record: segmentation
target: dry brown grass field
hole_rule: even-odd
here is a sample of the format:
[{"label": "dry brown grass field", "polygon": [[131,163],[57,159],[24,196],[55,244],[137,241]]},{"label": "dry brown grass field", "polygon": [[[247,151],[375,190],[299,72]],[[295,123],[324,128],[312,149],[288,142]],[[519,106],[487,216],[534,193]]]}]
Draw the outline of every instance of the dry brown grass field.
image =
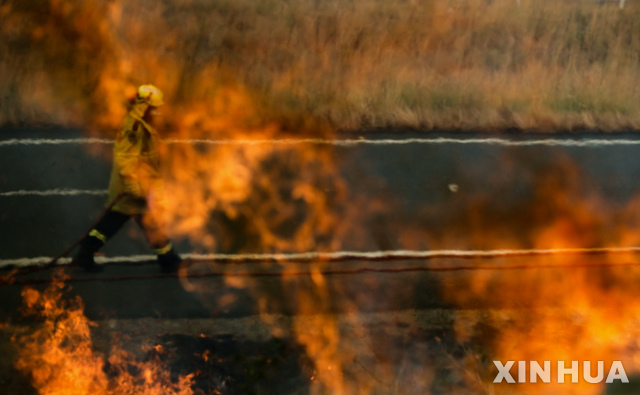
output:
[{"label": "dry brown grass field", "polygon": [[[556,0],[350,0],[218,0],[64,2],[51,0],[8,0],[0,5],[0,123],[43,123],[81,126],[96,130],[119,123],[124,95],[139,83],[153,82],[165,90],[174,120],[183,127],[210,127],[219,113],[232,113],[233,122],[247,126],[274,124],[283,130],[298,131],[312,124],[336,129],[389,128],[503,130],[510,128],[546,131],[593,129],[609,131],[640,128],[640,6],[630,0],[622,11],[615,2]],[[188,116],[196,121],[183,123],[175,119]]]}]

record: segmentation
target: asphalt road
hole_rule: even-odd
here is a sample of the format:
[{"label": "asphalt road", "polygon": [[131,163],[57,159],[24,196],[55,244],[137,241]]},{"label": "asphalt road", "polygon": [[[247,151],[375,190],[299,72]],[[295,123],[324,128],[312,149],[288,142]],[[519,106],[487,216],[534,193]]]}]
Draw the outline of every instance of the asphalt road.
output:
[{"label": "asphalt road", "polygon": [[[573,228],[585,227],[584,234],[575,235],[573,247],[600,247],[605,235],[619,235],[622,216],[640,192],[640,163],[636,144],[618,144],[593,147],[536,145],[516,146],[480,142],[471,144],[449,143],[424,143],[334,146],[334,156],[351,196],[383,203],[362,225],[368,236],[342,240],[343,250],[368,251],[410,249],[426,250],[503,248],[516,241],[529,249],[532,235],[548,226],[557,216],[566,217]],[[188,279],[132,277],[157,275],[160,271],[152,261],[142,265],[111,264],[104,273],[90,277],[72,268],[65,269],[72,278],[87,280],[74,282],[72,293],[82,296],[89,318],[244,316],[261,312],[293,314],[345,311],[382,311],[415,308],[493,308],[534,306],[537,302],[531,281],[559,281],[582,270],[602,282],[603,273],[636,272],[636,267],[610,268],[595,267],[569,270],[544,268],[519,270],[488,270],[492,291],[481,296],[459,297],[459,293],[474,286],[477,270],[445,271],[374,272],[326,275],[321,282],[310,273],[290,276],[212,276]],[[106,190],[111,165],[108,145],[0,145],[0,260],[54,256],[79,237],[104,208],[104,195],[46,196],[7,193],[23,190],[45,191],[59,188],[85,190]],[[511,264],[533,265],[555,261],[547,256],[474,260],[455,259],[322,262],[312,268],[329,271],[357,269],[422,268],[480,264],[487,266]],[[104,248],[106,256],[130,256],[150,253],[142,237],[131,224]],[[242,271],[280,272],[284,265],[273,263],[228,265],[208,262],[187,262],[187,273]],[[6,129],[0,130],[0,140],[46,138],[50,139],[83,137],[80,131],[57,129]],[[21,285],[0,285],[0,319],[17,319]],[[635,134],[577,134],[571,135],[499,135],[512,141],[540,139],[636,139]],[[497,137],[468,134],[426,134],[414,132],[371,132],[366,139],[394,139],[451,137],[462,139]],[[572,210],[580,205],[592,210],[603,209],[596,224],[579,220]],[[51,274],[50,270],[20,277],[24,279],[47,279]],[[179,240],[178,250],[189,253],[195,246],[188,240]],[[600,264],[604,259],[596,255],[583,258],[584,264]],[[306,271],[313,265],[295,262],[294,270]],[[352,138],[358,135],[343,134],[337,138]],[[639,292],[628,286],[629,296]]]}]

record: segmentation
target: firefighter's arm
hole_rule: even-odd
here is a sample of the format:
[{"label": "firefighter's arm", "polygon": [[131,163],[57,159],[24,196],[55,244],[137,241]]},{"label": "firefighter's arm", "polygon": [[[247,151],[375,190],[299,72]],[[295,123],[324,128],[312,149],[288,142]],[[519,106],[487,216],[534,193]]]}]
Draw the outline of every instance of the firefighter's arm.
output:
[{"label": "firefighter's arm", "polygon": [[139,123],[131,118],[127,118],[121,132],[121,139],[125,139],[128,140],[129,144],[133,145],[137,144],[137,143],[140,138],[141,127]]}]

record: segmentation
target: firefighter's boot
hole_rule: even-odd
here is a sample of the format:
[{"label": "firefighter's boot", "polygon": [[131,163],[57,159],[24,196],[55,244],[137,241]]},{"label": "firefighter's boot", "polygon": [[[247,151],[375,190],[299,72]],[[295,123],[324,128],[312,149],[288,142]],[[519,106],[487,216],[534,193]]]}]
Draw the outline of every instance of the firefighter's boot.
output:
[{"label": "firefighter's boot", "polygon": [[86,272],[93,273],[103,272],[104,268],[96,263],[94,259],[94,255],[104,244],[103,239],[105,237],[94,230],[84,238],[80,244],[80,248],[72,260],[72,264],[75,264],[83,268]]},{"label": "firefighter's boot", "polygon": [[178,254],[175,251],[171,243],[164,247],[165,248],[156,249],[158,263],[159,263],[161,271],[164,273],[176,273],[182,260]]}]

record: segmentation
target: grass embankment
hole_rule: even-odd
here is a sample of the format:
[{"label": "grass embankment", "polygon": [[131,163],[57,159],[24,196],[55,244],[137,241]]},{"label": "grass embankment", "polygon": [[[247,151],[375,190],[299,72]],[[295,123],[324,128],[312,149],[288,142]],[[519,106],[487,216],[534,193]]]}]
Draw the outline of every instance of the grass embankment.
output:
[{"label": "grass embankment", "polygon": [[238,88],[249,97],[260,121],[275,121],[290,127],[317,121],[339,129],[382,127],[505,129],[510,127],[548,131],[587,128],[610,130],[640,127],[640,7],[631,2],[621,11],[613,1],[602,5],[592,1],[488,0],[401,1],[371,0],[347,1],[335,0],[243,0],[156,2],[145,0],[132,4],[117,0],[78,5],[18,0],[6,2],[0,9],[2,42],[0,48],[8,56],[0,57],[0,123],[42,121],[64,123],[118,122],[117,105],[104,104],[121,96],[125,86],[152,81],[166,90],[169,102],[181,109],[224,95],[221,86]]}]

